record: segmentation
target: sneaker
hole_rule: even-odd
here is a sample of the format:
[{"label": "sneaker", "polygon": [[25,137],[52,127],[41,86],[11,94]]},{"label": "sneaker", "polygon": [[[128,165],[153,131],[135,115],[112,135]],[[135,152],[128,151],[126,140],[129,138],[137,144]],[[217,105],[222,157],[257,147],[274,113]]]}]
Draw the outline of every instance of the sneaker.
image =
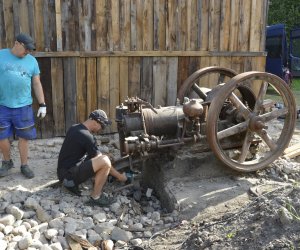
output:
[{"label": "sneaker", "polygon": [[29,179],[34,178],[34,174],[32,170],[30,169],[28,165],[22,165],[21,168],[21,172],[25,177]]},{"label": "sneaker", "polygon": [[70,187],[66,186],[63,186],[63,188],[72,194],[75,194],[76,196],[80,196],[82,195],[82,191],[77,187],[79,186],[74,186]]},{"label": "sneaker", "polygon": [[115,202],[115,199],[104,195],[101,195],[100,198],[96,199],[92,199],[94,198],[90,197],[89,201],[86,202],[87,205],[92,206],[107,207],[111,205],[111,204]]},{"label": "sneaker", "polygon": [[72,194],[74,194],[78,196],[81,196],[82,189],[81,191],[78,186],[77,184],[76,186],[73,180],[64,179],[62,183],[63,188],[68,191]]},{"label": "sneaker", "polygon": [[14,165],[12,159],[8,160],[10,161],[2,161],[2,165],[0,169],[0,177],[2,177],[7,176],[10,172],[9,170],[14,167]]}]

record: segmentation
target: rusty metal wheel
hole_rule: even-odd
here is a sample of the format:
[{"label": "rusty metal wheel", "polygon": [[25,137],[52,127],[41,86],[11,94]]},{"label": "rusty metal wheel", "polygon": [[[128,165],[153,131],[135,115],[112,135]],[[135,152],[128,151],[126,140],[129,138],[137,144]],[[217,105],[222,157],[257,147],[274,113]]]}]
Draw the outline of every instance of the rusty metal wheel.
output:
[{"label": "rusty metal wheel", "polygon": [[[199,85],[201,85],[200,80],[201,78],[210,77],[214,79],[212,80],[215,85],[214,87],[219,84],[221,83],[225,83],[226,82],[237,74],[236,72],[230,69],[222,67],[216,66],[212,66],[210,67],[206,67],[198,70],[188,77],[181,86],[178,92],[178,97],[181,103],[183,103],[184,96],[185,97],[193,97],[196,95],[199,99],[199,97],[203,99],[203,101],[206,97],[206,94],[201,90]],[[208,82],[206,82],[206,85],[208,85]]]},{"label": "rusty metal wheel", "polygon": [[[269,73],[252,71],[240,74],[234,77],[227,83],[223,86],[221,91],[218,91],[209,108],[207,119],[207,139],[211,149],[222,162],[233,169],[243,172],[250,172],[262,169],[266,167],[280,156],[289,143],[294,131],[296,119],[296,105],[294,97],[291,91],[284,81],[278,77]],[[250,107],[246,105],[241,101],[238,89],[242,86],[249,86],[249,84],[256,87],[258,93],[254,107]],[[239,141],[238,146],[230,150],[230,145],[235,145],[229,141],[234,142]]]}]

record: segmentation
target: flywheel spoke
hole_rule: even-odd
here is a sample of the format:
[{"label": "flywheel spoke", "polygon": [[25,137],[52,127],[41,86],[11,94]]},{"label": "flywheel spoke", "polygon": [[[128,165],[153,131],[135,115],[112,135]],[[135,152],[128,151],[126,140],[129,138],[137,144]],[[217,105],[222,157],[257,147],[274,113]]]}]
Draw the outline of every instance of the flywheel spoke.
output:
[{"label": "flywheel spoke", "polygon": [[263,103],[265,95],[266,95],[266,92],[268,87],[268,83],[266,82],[262,83],[262,84],[258,94],[254,109],[254,113],[258,114],[258,112]]},{"label": "flywheel spoke", "polygon": [[244,141],[242,146],[241,153],[238,160],[239,163],[243,163],[245,160],[247,156],[251,142],[251,133],[249,130],[246,134]]},{"label": "flywheel spoke", "polygon": [[265,129],[263,129],[257,133],[265,142],[271,150],[272,151],[276,149],[277,147],[276,143],[274,142]]},{"label": "flywheel spoke", "polygon": [[229,98],[234,105],[241,113],[245,119],[247,119],[250,113],[250,112],[243,102],[233,93],[231,93],[229,97]]},{"label": "flywheel spoke", "polygon": [[218,132],[217,134],[217,138],[220,140],[227,137],[246,131],[247,127],[248,129],[249,120],[243,122],[238,124],[231,127]]},{"label": "flywheel spoke", "polygon": [[288,113],[288,109],[287,108],[284,108],[280,109],[274,110],[265,114],[259,116],[262,120],[262,121],[266,122],[270,121],[274,119],[276,119],[281,116],[286,115]]}]

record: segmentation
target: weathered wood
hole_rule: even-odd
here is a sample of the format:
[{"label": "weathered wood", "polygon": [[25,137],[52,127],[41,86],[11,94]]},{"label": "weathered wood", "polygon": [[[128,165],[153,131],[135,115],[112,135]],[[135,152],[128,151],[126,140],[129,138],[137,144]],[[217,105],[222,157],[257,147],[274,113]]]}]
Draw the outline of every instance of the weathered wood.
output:
[{"label": "weathered wood", "polygon": [[141,92],[140,94],[142,99],[151,103],[152,103],[153,99],[152,93],[153,85],[153,63],[153,58],[149,57],[146,57],[142,58],[141,77]]},{"label": "weathered wood", "polygon": [[43,2],[41,1],[34,1],[34,24],[35,28],[34,30],[34,34],[36,45],[36,50],[39,51],[44,51],[45,46],[44,45],[44,28],[43,9]]},{"label": "weathered wood", "polygon": [[209,50],[212,51],[218,51],[220,46],[220,16],[221,10],[220,12],[221,6],[221,1],[219,0],[211,0],[210,3],[210,7],[209,24],[209,28],[210,32],[209,33]]},{"label": "weathered wood", "polygon": [[140,79],[141,58],[139,57],[130,57],[128,60],[129,65],[127,66],[129,67],[128,70],[128,93],[129,96],[140,96],[141,87],[140,84],[141,80]]},{"label": "weathered wood", "polygon": [[66,58],[63,63],[64,73],[64,91],[65,95],[64,96],[65,116],[65,120],[66,130],[68,130],[73,124],[77,122],[77,100],[76,95],[77,97],[76,85],[77,81],[76,76],[76,59],[74,58]]},{"label": "weathered wood", "polygon": [[144,0],[143,13],[143,50],[153,50],[153,0]]},{"label": "weathered wood", "polygon": [[261,33],[260,24],[261,20],[262,20],[260,16],[262,14],[261,12],[262,8],[260,6],[262,2],[259,0],[252,0],[251,16],[250,33],[250,37],[249,42],[250,40],[249,49],[251,51],[259,51],[260,49],[260,38],[262,31]]},{"label": "weathered wood", "polygon": [[[54,136],[64,136],[65,134],[65,119],[64,98],[63,77],[63,60],[60,58],[52,58],[51,61],[51,68],[52,90],[52,105],[53,113],[54,129],[53,127],[54,132]],[[48,103],[47,104],[49,107]]]},{"label": "weathered wood", "polygon": [[[52,98],[52,88],[51,81],[52,83],[51,74],[51,59],[49,58],[40,58],[39,61],[39,65],[43,70],[40,77],[42,84],[44,92],[45,100],[45,102],[51,104],[53,103]],[[40,121],[41,129],[41,137],[44,138],[50,138],[54,136],[53,125],[54,124],[53,117],[53,110],[52,105],[48,105],[47,108],[47,114],[45,118],[44,118]]]},{"label": "weathered wood", "polygon": [[123,50],[127,51],[130,50],[130,38],[131,36],[130,31],[131,33],[130,26],[130,1],[120,1],[120,37],[121,35],[120,42],[120,49]]},{"label": "weathered wood", "polygon": [[5,48],[6,46],[6,42],[4,38],[6,37],[5,29],[4,18],[3,7],[3,3],[4,2],[0,1],[0,48]]},{"label": "weathered wood", "polygon": [[87,94],[87,114],[88,114],[94,110],[97,109],[97,78],[96,63],[96,59],[94,58],[88,58],[86,62],[87,67],[86,70],[86,74]]},{"label": "weathered wood", "polygon": [[[109,87],[110,77],[110,59],[107,57],[102,57],[97,59],[97,94],[98,100],[97,104],[99,108],[107,112],[108,116],[110,116],[109,112],[110,110],[110,101],[109,103],[110,97],[110,91]],[[111,130],[106,129],[105,133],[110,131]]]},{"label": "weathered wood", "polygon": [[198,30],[198,20],[197,9],[198,11],[197,4],[198,0],[187,0],[187,36],[186,49],[189,50],[196,50],[198,44],[197,39],[198,38],[197,33],[195,30]]},{"label": "weathered wood", "polygon": [[[179,50],[184,51],[185,51],[186,47],[187,33],[187,11],[186,0],[178,0],[178,26],[179,24],[177,35],[178,33]],[[201,15],[201,11],[200,11],[198,16],[199,18],[199,24],[201,24],[201,18],[200,20]],[[198,32],[198,36],[199,42],[198,40],[199,44],[201,40],[200,36],[201,32]],[[199,11],[199,6],[201,5],[198,5],[198,9]]]},{"label": "weathered wood", "polygon": [[77,87],[76,91],[77,95],[76,94],[77,101],[76,99],[77,107],[77,116],[78,122],[82,122],[86,120],[87,118],[88,113],[87,108],[87,76],[86,63],[86,59],[84,58],[79,58],[77,59],[76,60],[76,78],[77,82],[76,87]]},{"label": "weathered wood", "polygon": [[229,50],[232,51],[238,51],[238,43],[239,21],[240,5],[239,7],[240,1],[238,0],[231,0],[231,12],[230,31],[230,43]]},{"label": "weathered wood", "polygon": [[171,106],[175,105],[176,104],[177,94],[177,74],[178,62],[178,58],[176,57],[168,57],[170,58],[166,58],[166,68],[167,74],[166,78],[167,90],[167,96],[166,105]]},{"label": "weathered wood", "polygon": [[154,50],[165,50],[166,48],[166,19],[165,10],[166,4],[165,0],[154,0],[154,14],[153,12],[154,18],[154,43],[153,41]]},{"label": "weathered wood", "polygon": [[153,60],[153,100],[152,102],[154,106],[159,106],[157,105],[166,106],[167,92],[167,88],[166,69],[167,71],[166,64],[166,58],[164,57],[154,57]]},{"label": "weathered wood", "polygon": [[209,0],[202,0],[201,12],[200,17],[201,25],[200,23],[201,29],[201,35],[200,50],[207,51],[208,49],[209,43],[208,45],[209,32],[208,28],[209,20],[208,9],[209,11]]},{"label": "weathered wood", "polygon": [[13,18],[13,0],[8,0],[3,2],[3,9],[4,23],[6,34],[6,46],[8,47],[12,47],[14,43],[15,40]]},{"label": "weathered wood", "polygon": [[223,0],[222,2],[221,11],[220,30],[220,51],[228,51],[229,49],[229,43],[230,29],[231,11],[231,0]]},{"label": "weathered wood", "polygon": [[63,50],[62,45],[62,35],[61,18],[61,0],[55,0],[55,7],[56,25],[57,43],[57,51],[61,51]]},{"label": "weathered wood", "polygon": [[95,0],[95,5],[96,17],[95,22],[96,42],[96,50],[106,50],[107,48],[107,34],[108,30],[106,12],[107,7],[106,4],[106,0],[98,0],[96,2]]},{"label": "weathered wood", "polygon": [[128,90],[129,80],[128,76],[129,74],[128,65],[129,67],[128,61],[128,57],[120,57],[120,69],[119,67],[120,75],[120,101],[126,100],[125,99],[127,96],[128,98]]},{"label": "weathered wood", "polygon": [[27,0],[19,0],[19,4],[18,2],[19,8],[18,7],[19,12],[15,14],[19,15],[20,28],[20,32],[26,33],[29,34],[30,32],[29,27],[29,23],[28,16],[29,18],[28,11],[28,5]]},{"label": "weathered wood", "polygon": [[177,6],[176,1],[169,1],[167,2],[168,6],[169,14],[168,16],[166,28],[166,46],[167,50],[178,50],[178,42],[177,31],[178,25]]},{"label": "weathered wood", "polygon": [[[110,57],[110,65],[109,84],[110,101],[109,106],[110,104],[109,115],[110,117],[114,122],[115,118],[115,107],[119,105],[120,91],[120,74],[119,67],[120,61],[119,63],[119,58],[112,57],[111,59]],[[110,128],[114,131],[116,131],[117,127],[115,121]]]},{"label": "weathered wood", "polygon": [[238,50],[241,51],[248,51],[249,49],[250,26],[250,21],[251,15],[250,17],[251,11],[251,1],[246,1],[240,0],[240,13],[239,15],[240,19],[238,37]]}]

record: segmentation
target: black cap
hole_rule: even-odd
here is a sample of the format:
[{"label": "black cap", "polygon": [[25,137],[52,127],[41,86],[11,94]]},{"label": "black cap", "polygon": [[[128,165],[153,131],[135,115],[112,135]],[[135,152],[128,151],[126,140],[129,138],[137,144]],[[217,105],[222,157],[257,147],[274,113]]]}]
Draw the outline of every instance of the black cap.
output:
[{"label": "black cap", "polygon": [[112,124],[112,123],[108,118],[105,112],[106,111],[104,111],[100,109],[96,110],[94,110],[94,111],[90,113],[89,118],[90,119],[94,120],[98,122],[102,125],[103,129],[107,126]]},{"label": "black cap", "polygon": [[20,33],[16,38],[17,41],[24,44],[25,48],[29,50],[35,50],[35,47],[34,42],[32,38],[32,37],[27,34],[23,33]]}]

